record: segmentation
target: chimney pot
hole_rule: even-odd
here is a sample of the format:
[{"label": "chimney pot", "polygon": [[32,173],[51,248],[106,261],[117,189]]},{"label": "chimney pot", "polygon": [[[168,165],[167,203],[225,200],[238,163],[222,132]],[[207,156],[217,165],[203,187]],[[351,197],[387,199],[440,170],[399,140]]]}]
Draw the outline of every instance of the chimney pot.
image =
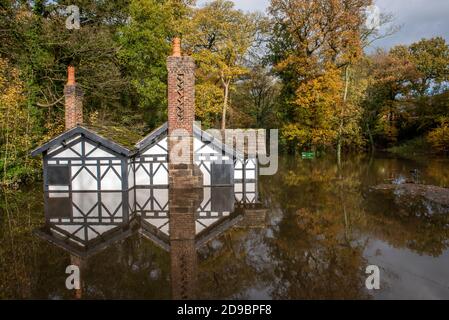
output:
[{"label": "chimney pot", "polygon": [[74,85],[75,83],[75,67],[73,66],[68,66],[68,80],[67,85]]},{"label": "chimney pot", "polygon": [[173,49],[173,51],[172,56],[177,57],[181,57],[181,39],[179,37],[175,37],[173,40],[173,45],[172,43]]}]

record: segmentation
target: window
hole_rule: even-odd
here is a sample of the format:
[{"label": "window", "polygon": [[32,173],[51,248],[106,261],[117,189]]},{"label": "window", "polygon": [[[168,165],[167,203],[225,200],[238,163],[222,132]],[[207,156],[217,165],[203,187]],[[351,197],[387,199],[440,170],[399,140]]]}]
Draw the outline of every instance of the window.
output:
[{"label": "window", "polygon": [[48,185],[59,186],[65,186],[70,185],[70,168],[67,166],[48,166],[47,171]]},{"label": "window", "polygon": [[230,164],[212,163],[211,168],[211,185],[214,186],[228,186],[233,185],[233,165]]},{"label": "window", "polygon": [[234,191],[234,187],[211,187],[211,212],[219,212],[221,213],[226,212],[234,212],[235,200]]},{"label": "window", "polygon": [[50,219],[71,218],[72,212],[72,200],[69,198],[47,198],[47,217]]}]

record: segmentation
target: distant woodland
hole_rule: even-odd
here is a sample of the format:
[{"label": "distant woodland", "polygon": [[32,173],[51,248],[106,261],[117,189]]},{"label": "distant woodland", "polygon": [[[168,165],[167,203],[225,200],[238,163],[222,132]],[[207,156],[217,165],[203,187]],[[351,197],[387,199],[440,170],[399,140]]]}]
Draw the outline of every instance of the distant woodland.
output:
[{"label": "distant woodland", "polygon": [[[193,56],[197,64],[196,97],[197,117],[205,128],[280,128],[280,144],[284,152],[294,154],[304,151],[335,153],[339,158],[352,151],[395,150],[413,150],[431,154],[447,154],[449,150],[449,46],[440,35],[408,45],[399,45],[388,50],[372,49],[378,39],[391,35],[397,31],[393,16],[384,13],[379,19],[380,26],[366,24],[367,11],[373,0],[272,0],[266,13],[246,13],[236,9],[232,1],[216,0],[198,8],[194,1],[168,0],[139,0],[95,1],[81,0],[59,1],[0,0],[0,181],[3,186],[15,186],[38,179],[41,166],[40,160],[30,158],[29,151],[64,130],[64,101],[63,92],[68,64],[75,65],[78,80],[84,91],[85,122],[93,124],[123,126],[144,135],[166,121],[167,106],[166,91],[166,59],[169,54],[173,36],[182,36],[184,53]],[[80,9],[80,29],[66,29],[67,5],[77,5]]]}]

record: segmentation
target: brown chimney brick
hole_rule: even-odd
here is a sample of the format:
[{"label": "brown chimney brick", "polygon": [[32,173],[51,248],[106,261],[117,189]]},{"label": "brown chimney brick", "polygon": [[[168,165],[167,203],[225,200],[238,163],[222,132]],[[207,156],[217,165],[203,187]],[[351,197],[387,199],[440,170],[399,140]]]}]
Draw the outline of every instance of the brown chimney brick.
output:
[{"label": "brown chimney brick", "polygon": [[75,127],[79,124],[83,124],[83,94],[82,90],[75,80],[75,68],[72,66],[68,66],[68,79],[67,83],[64,88],[65,102],[65,129],[69,130]]}]

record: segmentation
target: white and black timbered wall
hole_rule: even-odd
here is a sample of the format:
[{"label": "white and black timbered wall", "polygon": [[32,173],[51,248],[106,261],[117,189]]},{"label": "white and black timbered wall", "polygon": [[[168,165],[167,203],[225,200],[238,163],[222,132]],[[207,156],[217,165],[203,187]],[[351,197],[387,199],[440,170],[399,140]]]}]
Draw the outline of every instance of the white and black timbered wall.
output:
[{"label": "white and black timbered wall", "polygon": [[63,144],[59,145],[55,148],[50,149],[44,157],[44,187],[46,192],[54,192],[71,191],[76,192],[109,191],[120,192],[128,189],[128,159],[124,156],[116,153],[97,143],[82,136],[78,136]]},{"label": "white and black timbered wall", "polygon": [[50,193],[46,194],[45,201],[45,205],[47,225],[50,226],[49,231],[60,238],[67,239],[80,246],[85,247],[89,243],[125,226],[129,223],[129,209],[123,201],[127,196],[125,191],[122,196],[115,192],[71,192],[66,195],[63,193],[54,194]]},{"label": "white and black timbered wall", "polygon": [[137,154],[134,161],[135,171],[135,188],[161,186],[166,186],[169,184],[168,169],[168,153],[167,138],[165,137],[155,144],[148,147]]}]

